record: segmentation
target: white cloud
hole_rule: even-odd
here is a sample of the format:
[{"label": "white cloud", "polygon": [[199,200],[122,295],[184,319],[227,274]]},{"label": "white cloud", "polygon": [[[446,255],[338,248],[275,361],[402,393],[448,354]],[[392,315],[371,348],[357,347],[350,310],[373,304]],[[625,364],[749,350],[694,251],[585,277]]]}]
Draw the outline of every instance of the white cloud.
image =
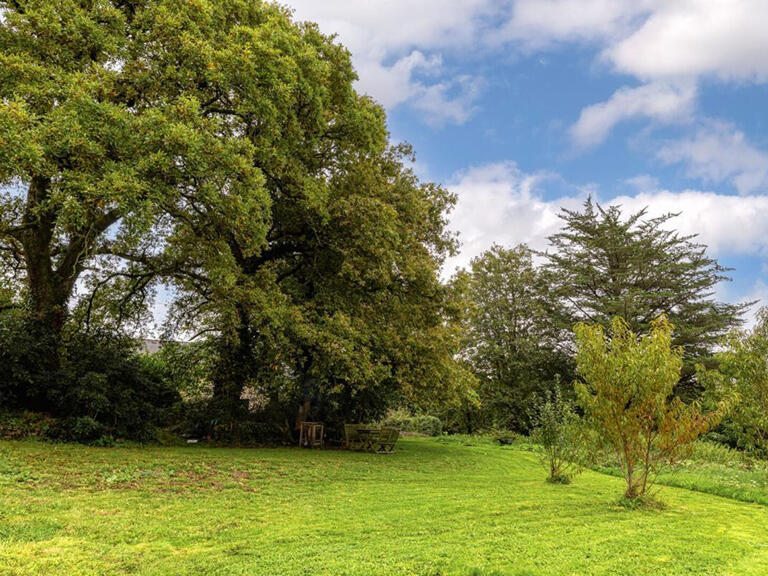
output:
[{"label": "white cloud", "polygon": [[[466,266],[471,258],[478,255],[495,243],[510,246],[524,242],[537,249],[546,249],[548,237],[560,228],[561,222],[558,217],[561,207],[576,209],[583,203],[586,193],[580,190],[549,200],[545,199],[542,192],[546,184],[559,179],[556,175],[547,173],[525,174],[512,162],[479,166],[460,173],[447,187],[459,197],[451,220],[450,229],[460,232],[461,254],[446,263],[446,272],[451,273],[457,266]],[[620,204],[627,213],[647,208],[650,216],[682,212],[669,224],[683,234],[698,234],[700,241],[709,246],[710,253],[716,256],[731,255],[752,255],[768,257],[768,236],[763,233],[768,227],[768,195],[732,196],[697,190],[672,191],[664,190],[649,190],[615,198],[603,204]]]},{"label": "white cloud", "polygon": [[583,109],[578,120],[570,129],[571,137],[578,146],[593,146],[603,142],[615,125],[622,121],[640,117],[646,117],[660,123],[671,123],[690,120],[695,103],[696,89],[691,83],[683,83],[679,85],[662,83],[652,83],[633,88],[624,87],[616,91],[610,99]]},{"label": "white cloud", "polygon": [[446,270],[449,274],[457,267],[466,266],[472,258],[478,255],[495,243],[507,246],[525,243],[536,249],[545,249],[546,238],[558,229],[560,222],[558,215],[561,206],[576,207],[584,200],[583,196],[561,198],[554,202],[544,201],[539,192],[540,184],[559,177],[548,173],[525,174],[512,161],[475,167],[458,174],[447,187],[458,196],[457,204],[451,216],[450,229],[460,233],[461,253],[446,263]]},{"label": "white cloud", "polygon": [[675,0],[657,3],[651,15],[633,33],[606,48],[605,56],[620,71],[642,78],[672,78],[710,75],[726,81],[737,80],[764,82],[768,79],[768,34],[764,31],[768,19],[768,3],[763,0]]},{"label": "white cloud", "polygon": [[761,151],[750,144],[743,133],[730,124],[719,122],[708,122],[701,126],[694,136],[666,142],[657,152],[657,156],[666,163],[685,163],[688,176],[698,178],[708,182],[717,183],[730,180],[740,193],[763,192],[768,191],[768,153]]},{"label": "white cloud", "polygon": [[[294,0],[289,2],[297,19],[317,22],[324,33],[337,34],[341,42],[350,49],[360,79],[357,87],[389,109],[408,102],[425,114],[425,119],[435,125],[466,122],[475,109],[475,102],[480,93],[481,79],[466,76],[446,80],[442,65],[441,51],[474,45],[482,30],[485,19],[498,10],[491,0],[418,0],[359,1],[337,0]],[[430,83],[421,76],[444,76]]]},{"label": "white cloud", "polygon": [[475,101],[482,89],[482,81],[478,78],[464,75],[449,81],[444,81],[426,86],[419,84],[415,87],[416,94],[413,102],[413,106],[424,113],[426,121],[433,125],[439,126],[445,123],[464,124],[476,110]]},{"label": "white cloud", "polygon": [[325,33],[338,33],[345,45],[354,51],[389,53],[406,52],[415,47],[429,47],[440,48],[466,46],[476,39],[479,28],[484,20],[498,11],[496,3],[489,0],[329,0],[286,0],[293,9],[297,18],[317,22]]},{"label": "white cloud", "polygon": [[624,180],[625,183],[633,188],[638,192],[642,192],[659,189],[659,184],[658,179],[648,174],[640,174]]},{"label": "white cloud", "polygon": [[415,97],[422,90],[422,86],[414,81],[413,77],[419,71],[429,74],[435,74],[443,64],[440,57],[436,55],[428,57],[419,51],[414,51],[387,67],[376,61],[365,62],[363,68],[366,72],[363,89],[367,93],[375,96],[378,102],[388,109]]},{"label": "white cloud", "polygon": [[647,0],[517,0],[514,4],[510,19],[497,35],[500,41],[521,41],[530,49],[541,49],[549,47],[554,43],[579,41],[604,42],[623,37],[632,31],[631,25],[638,17],[647,12],[654,3]]},{"label": "white cloud", "polygon": [[700,241],[708,246],[711,253],[717,256],[728,255],[768,255],[768,237],[763,232],[768,226],[768,197],[758,195],[734,196],[699,190],[670,191],[665,190],[658,190],[610,199],[610,204],[621,204],[628,211],[635,211],[647,207],[651,217],[671,212],[682,213],[669,224],[683,234],[698,234]]},{"label": "white cloud", "polygon": [[540,49],[564,42],[592,42],[601,47],[603,60],[620,72],[630,74],[646,82],[696,77],[708,75],[725,81],[738,80],[765,82],[768,78],[768,37],[765,33],[765,24],[768,19],[768,3],[763,0],[515,0],[510,18],[502,28],[500,35],[503,40],[522,41],[530,47]]}]

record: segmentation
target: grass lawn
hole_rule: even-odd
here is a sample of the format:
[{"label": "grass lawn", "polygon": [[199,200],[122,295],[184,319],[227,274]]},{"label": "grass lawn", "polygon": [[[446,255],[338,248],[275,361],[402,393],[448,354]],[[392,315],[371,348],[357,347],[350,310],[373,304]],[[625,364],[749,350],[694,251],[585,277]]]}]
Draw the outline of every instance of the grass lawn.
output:
[{"label": "grass lawn", "polygon": [[619,478],[587,471],[568,486],[546,485],[535,455],[519,448],[426,439],[404,439],[394,455],[385,456],[337,451],[308,451],[296,449],[98,448],[30,442],[0,442],[0,574],[291,575],[455,574],[460,575],[711,574],[768,575],[768,507],[679,488],[663,487],[659,496],[669,505],[665,511],[629,511],[616,505],[623,484]]}]

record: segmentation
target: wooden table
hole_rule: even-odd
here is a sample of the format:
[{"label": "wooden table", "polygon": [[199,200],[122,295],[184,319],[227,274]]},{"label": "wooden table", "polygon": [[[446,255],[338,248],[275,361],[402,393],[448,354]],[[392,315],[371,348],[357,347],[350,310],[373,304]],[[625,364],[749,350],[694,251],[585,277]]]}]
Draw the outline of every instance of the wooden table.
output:
[{"label": "wooden table", "polygon": [[364,451],[373,451],[378,441],[380,429],[372,428],[357,428],[358,439],[361,447]]}]

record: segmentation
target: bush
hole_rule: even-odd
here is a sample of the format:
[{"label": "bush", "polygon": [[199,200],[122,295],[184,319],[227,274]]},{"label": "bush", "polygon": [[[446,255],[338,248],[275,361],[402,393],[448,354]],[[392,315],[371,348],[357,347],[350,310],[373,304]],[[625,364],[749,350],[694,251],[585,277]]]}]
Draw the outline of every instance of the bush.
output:
[{"label": "bush", "polygon": [[429,415],[418,415],[413,417],[410,431],[429,436],[439,436],[442,432],[442,424],[439,418]]},{"label": "bush", "polygon": [[107,334],[94,336],[78,335],[69,341],[62,356],[60,381],[66,385],[56,387],[52,394],[53,402],[63,420],[57,428],[59,439],[86,442],[92,442],[101,437],[111,437],[147,441],[153,439],[155,427],[165,422],[172,406],[180,400],[179,395],[165,377],[166,370],[162,361],[153,356],[143,356],[137,353],[134,341],[124,337]]},{"label": "bush", "polygon": [[87,416],[80,417],[67,417],[58,419],[50,429],[47,435],[53,439],[68,442],[93,443],[101,441],[108,436],[106,427],[91,417]]},{"label": "bush", "polygon": [[746,452],[732,448],[724,444],[712,441],[707,438],[699,440],[693,444],[693,449],[688,459],[692,461],[710,464],[718,464],[734,468],[747,467],[751,466],[751,458]]},{"label": "bush", "polygon": [[610,447],[620,460],[626,487],[624,496],[628,499],[641,498],[648,494],[660,472],[666,467],[685,459],[691,452],[695,440],[719,422],[727,406],[724,402],[711,412],[705,414],[697,403],[685,404],[672,393],[679,382],[683,365],[683,350],[672,344],[673,325],[662,315],[652,323],[650,333],[639,338],[622,318],[614,318],[608,335],[602,326],[579,324],[575,327],[577,351],[576,358],[578,373],[582,380],[576,384],[577,395],[593,429],[604,445]]},{"label": "bush", "polygon": [[573,405],[562,397],[558,388],[548,394],[535,407],[532,416],[534,427],[531,437],[534,442],[542,447],[542,462],[547,467],[548,473],[547,482],[565,484],[570,483],[572,477],[581,471],[586,451],[580,418],[576,413]]},{"label": "bush", "polygon": [[403,432],[408,432],[420,434],[427,436],[438,436],[442,434],[443,428],[441,420],[434,416],[423,414],[413,415],[409,412],[404,410],[397,410],[389,413],[387,417],[379,423],[383,426],[395,428]]},{"label": "bush", "polygon": [[[100,441],[109,443],[113,437],[145,441],[154,438],[154,427],[167,419],[170,408],[180,400],[164,363],[159,357],[139,355],[134,339],[109,333],[91,335],[67,332],[55,349],[53,343],[35,335],[34,326],[20,314],[0,314],[0,406],[7,412],[16,414],[35,413],[46,419],[44,424],[36,427],[17,416],[4,416],[0,429],[6,435],[45,435],[58,440],[94,443]],[[56,356],[60,359],[57,364],[51,364],[50,358]]]},{"label": "bush", "polygon": [[46,406],[47,391],[56,384],[56,379],[49,372],[47,359],[55,356],[55,350],[53,341],[37,331],[22,312],[17,310],[11,310],[0,313],[0,406],[6,412],[41,412]]},{"label": "bush", "polygon": [[0,414],[0,438],[11,440],[15,440],[32,437],[40,437],[47,436],[51,427],[56,423],[53,419],[42,414],[27,411],[22,413],[12,413]]}]

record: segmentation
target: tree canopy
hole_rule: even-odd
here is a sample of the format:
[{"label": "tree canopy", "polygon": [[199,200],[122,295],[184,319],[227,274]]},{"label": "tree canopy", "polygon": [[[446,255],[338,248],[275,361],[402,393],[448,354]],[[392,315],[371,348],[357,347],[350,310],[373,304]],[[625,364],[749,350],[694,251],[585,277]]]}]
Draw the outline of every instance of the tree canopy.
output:
[{"label": "tree canopy", "polygon": [[763,308],[758,311],[755,325],[747,330],[735,330],[725,338],[722,348],[716,355],[717,370],[701,371],[701,378],[705,381],[709,398],[715,400],[726,399],[733,403],[733,408],[721,426],[726,439],[739,447],[761,455],[768,453],[768,308]]},{"label": "tree canopy", "polygon": [[532,251],[525,245],[507,249],[496,245],[473,260],[468,271],[461,273],[453,282],[463,289],[465,305],[463,317],[464,335],[464,354],[480,381],[479,390],[481,404],[479,424],[492,425],[527,432],[530,427],[530,415],[537,397],[549,392],[561,381],[570,381],[571,370],[569,358],[563,346],[566,337],[556,325],[549,311],[549,289],[539,269],[534,266]]},{"label": "tree canopy", "polygon": [[[459,335],[437,272],[444,257],[454,249],[454,240],[444,229],[453,197],[441,187],[420,182],[406,166],[413,154],[407,146],[391,147],[383,109],[354,90],[355,75],[348,51],[311,24],[294,22],[288,10],[259,1],[221,0],[193,4],[176,0],[66,2],[0,1],[0,184],[12,187],[0,199],[0,253],[13,272],[0,277],[0,307],[24,306],[41,340],[50,339],[48,373],[57,373],[61,335],[76,304],[78,322],[120,325],[128,311],[145,311],[147,290],[166,283],[175,291],[171,330],[210,334],[218,343],[213,395],[230,411],[241,405],[244,388],[251,387],[286,411],[298,398],[376,413],[393,397],[413,401],[456,396],[468,377],[454,360]],[[73,303],[76,286],[84,296]]]}]

